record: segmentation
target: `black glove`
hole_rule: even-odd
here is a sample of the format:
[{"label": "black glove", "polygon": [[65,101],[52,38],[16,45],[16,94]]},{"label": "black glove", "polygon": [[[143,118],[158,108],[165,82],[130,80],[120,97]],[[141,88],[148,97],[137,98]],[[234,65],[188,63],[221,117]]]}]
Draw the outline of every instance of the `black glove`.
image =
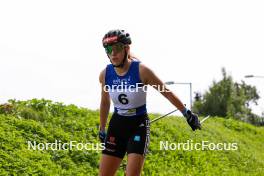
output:
[{"label": "black glove", "polygon": [[194,131],[198,129],[201,130],[201,125],[200,123],[197,115],[192,113],[190,110],[186,110],[184,114],[183,112],[183,114],[185,117],[189,125],[192,129]]},{"label": "black glove", "polygon": [[103,142],[104,144],[106,136],[106,132],[104,131],[99,131],[99,138],[102,144]]}]

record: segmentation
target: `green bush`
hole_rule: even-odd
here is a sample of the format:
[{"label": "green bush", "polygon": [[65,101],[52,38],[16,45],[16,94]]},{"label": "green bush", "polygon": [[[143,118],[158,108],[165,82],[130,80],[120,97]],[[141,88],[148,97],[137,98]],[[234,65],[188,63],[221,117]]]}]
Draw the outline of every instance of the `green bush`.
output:
[{"label": "green bush", "polygon": [[[50,150],[34,150],[28,147],[28,141],[34,141],[38,144],[45,143],[67,143],[71,141],[94,144],[100,143],[97,137],[99,118],[99,112],[89,110],[72,105],[67,105],[42,99],[41,100],[33,99],[34,100],[22,101],[10,100],[8,104],[0,105],[0,175],[97,175],[101,153],[100,151],[82,150]],[[151,125],[151,142],[149,148],[149,154],[147,155],[142,175],[240,175],[263,175],[264,171],[264,155],[263,151],[264,145],[264,128],[251,125],[231,118],[227,119],[216,117],[212,117],[205,122],[201,131],[192,132],[184,119],[180,117],[170,116]],[[238,150],[192,150],[188,151],[182,150],[164,150],[160,149],[160,142],[168,141],[169,144],[175,143],[185,143],[188,141],[192,143],[201,143],[205,141],[212,143],[237,143]],[[124,171],[121,166],[116,175],[124,175]],[[149,114],[151,120],[158,115]],[[125,158],[123,165],[127,162]]]}]

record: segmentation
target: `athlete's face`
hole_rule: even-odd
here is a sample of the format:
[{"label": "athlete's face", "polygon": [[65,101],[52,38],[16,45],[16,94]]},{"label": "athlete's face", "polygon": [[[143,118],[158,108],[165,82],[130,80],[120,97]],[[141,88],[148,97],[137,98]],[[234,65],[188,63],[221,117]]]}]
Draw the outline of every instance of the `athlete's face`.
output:
[{"label": "athlete's face", "polygon": [[112,64],[117,65],[121,64],[125,55],[125,51],[129,52],[128,51],[128,46],[121,43],[115,43],[117,44],[106,46],[106,48],[105,49],[112,63]]}]

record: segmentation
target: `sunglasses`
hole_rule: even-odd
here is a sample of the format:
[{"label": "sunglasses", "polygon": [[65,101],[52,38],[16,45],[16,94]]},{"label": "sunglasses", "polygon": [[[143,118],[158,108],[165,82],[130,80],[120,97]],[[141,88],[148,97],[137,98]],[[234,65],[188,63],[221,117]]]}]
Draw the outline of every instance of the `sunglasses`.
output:
[{"label": "sunglasses", "polygon": [[117,53],[121,52],[124,48],[125,47],[124,44],[120,43],[118,43],[111,45],[107,45],[105,48],[105,50],[107,54],[111,54],[113,50],[116,54]]}]

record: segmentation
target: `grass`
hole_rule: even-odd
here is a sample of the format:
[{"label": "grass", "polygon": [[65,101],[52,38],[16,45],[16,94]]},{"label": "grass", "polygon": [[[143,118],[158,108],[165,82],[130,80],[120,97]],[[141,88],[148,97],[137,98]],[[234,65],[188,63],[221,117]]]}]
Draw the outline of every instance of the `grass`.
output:
[{"label": "grass", "polygon": [[[37,144],[42,143],[53,143],[57,140],[61,143],[68,143],[72,141],[91,144],[90,147],[99,143],[97,135],[99,122],[99,115],[98,111],[93,111],[73,105],[65,105],[61,103],[52,102],[48,100],[34,100],[22,101],[10,100],[8,104],[0,105],[0,175],[98,175],[99,160],[101,153],[97,150],[79,150],[75,149],[71,150],[38,150],[28,149],[28,141],[36,141]],[[201,131],[192,132],[184,119],[180,117],[170,116],[154,123],[151,127],[151,141],[149,149],[149,154],[147,155],[142,175],[171,175],[175,176],[180,175],[263,175],[264,171],[264,127],[256,127],[246,123],[231,119],[226,119],[218,117],[212,117],[205,122]],[[192,150],[174,149],[180,143],[184,144],[188,142],[192,144],[214,143],[210,145],[215,145],[219,143],[225,143],[230,150],[211,150],[207,148],[203,150]],[[166,150],[162,148],[160,142],[167,143],[175,150]],[[124,175],[122,168],[119,168],[117,175]],[[237,150],[231,150],[235,147],[228,147],[228,143],[237,146]],[[150,114],[151,120],[158,115]]]}]

